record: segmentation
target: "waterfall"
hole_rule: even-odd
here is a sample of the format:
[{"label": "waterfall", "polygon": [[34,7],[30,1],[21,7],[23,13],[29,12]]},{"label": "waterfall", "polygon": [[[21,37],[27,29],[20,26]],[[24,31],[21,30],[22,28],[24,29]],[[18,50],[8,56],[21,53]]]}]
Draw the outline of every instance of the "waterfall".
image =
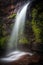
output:
[{"label": "waterfall", "polygon": [[[6,63],[7,62],[11,62],[19,59],[24,55],[29,54],[30,56],[34,55],[32,53],[20,51],[21,50],[18,51],[17,45],[18,47],[17,43],[18,45],[18,38],[20,34],[21,36],[21,32],[23,35],[24,27],[25,23],[26,15],[27,8],[30,3],[27,3],[22,9],[20,12],[18,10],[16,17],[13,29],[11,35],[10,39],[7,46],[8,47],[6,52],[10,52],[7,54],[6,55],[6,56],[2,58],[1,57],[1,61]],[[11,51],[15,46],[15,52],[14,50],[12,51]]]},{"label": "waterfall", "polygon": [[12,50],[14,47],[16,51],[17,50],[18,40],[19,37],[21,33],[23,34],[24,27],[25,23],[26,15],[27,8],[30,3],[30,2],[26,4],[24,5],[26,6],[22,6],[24,7],[20,10],[22,11],[18,11],[16,17],[13,29],[11,35],[10,39],[7,46],[8,48],[7,47],[8,51],[8,52]]}]

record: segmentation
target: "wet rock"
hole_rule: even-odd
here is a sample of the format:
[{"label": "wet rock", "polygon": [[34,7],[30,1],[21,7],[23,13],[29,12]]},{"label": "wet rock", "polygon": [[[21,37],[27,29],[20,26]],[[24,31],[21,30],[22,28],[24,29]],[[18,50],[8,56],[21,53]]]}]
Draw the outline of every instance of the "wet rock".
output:
[{"label": "wet rock", "polygon": [[9,62],[5,63],[7,62],[1,62],[1,65],[28,65],[34,63],[38,63],[40,59],[40,55],[36,54],[35,54],[31,56],[27,54],[26,55],[22,55],[21,58],[15,61]]}]

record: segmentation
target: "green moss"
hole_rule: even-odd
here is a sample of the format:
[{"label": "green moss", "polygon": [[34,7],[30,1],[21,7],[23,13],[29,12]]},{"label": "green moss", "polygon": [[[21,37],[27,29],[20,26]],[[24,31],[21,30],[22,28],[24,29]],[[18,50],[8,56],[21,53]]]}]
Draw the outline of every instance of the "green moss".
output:
[{"label": "green moss", "polygon": [[13,14],[7,17],[8,18],[13,18],[17,15],[15,14]]},{"label": "green moss", "polygon": [[37,15],[37,9],[33,9],[32,12],[32,16],[34,19]]},{"label": "green moss", "polygon": [[[37,42],[41,42],[41,40],[40,36],[41,30],[39,26],[40,24],[39,23],[39,19],[38,21],[34,19],[37,19],[37,14],[38,10],[37,9],[33,9],[32,12],[32,18],[33,16],[32,21],[32,29],[34,33],[35,37],[35,41]],[[40,23],[41,23],[41,22],[40,21]]]},{"label": "green moss", "polygon": [[20,39],[19,42],[20,43],[24,44],[28,44],[29,40],[28,42],[27,38],[23,37],[25,38]]},{"label": "green moss", "polygon": [[32,27],[35,37],[36,42],[41,42],[40,35],[41,30],[40,29],[36,24],[35,22],[32,22]]},{"label": "green moss", "polygon": [[7,37],[2,37],[0,40],[0,45],[3,47],[7,40],[8,40],[9,36],[5,36]]}]

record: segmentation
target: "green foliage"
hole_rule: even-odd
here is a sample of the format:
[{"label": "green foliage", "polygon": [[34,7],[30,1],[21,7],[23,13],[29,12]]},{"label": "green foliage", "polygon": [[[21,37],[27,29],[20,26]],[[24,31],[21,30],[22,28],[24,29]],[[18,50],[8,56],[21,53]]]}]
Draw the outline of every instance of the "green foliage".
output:
[{"label": "green foliage", "polygon": [[37,25],[34,19],[32,22],[32,27],[35,37],[35,41],[37,42],[41,42],[40,35],[41,30],[40,29]]},{"label": "green foliage", "polygon": [[32,12],[32,16],[34,19],[37,15],[37,9],[33,9]]},{"label": "green foliage", "polygon": [[13,14],[7,17],[8,18],[13,18],[17,15],[15,14]]},{"label": "green foliage", "polygon": [[38,15],[37,17],[38,12],[37,14],[38,10],[37,9],[33,9],[32,12],[32,18],[33,16],[32,20],[32,24],[31,22],[32,26],[32,29],[34,33],[35,37],[35,41],[37,42],[41,42],[41,37],[40,39],[41,34],[40,36],[41,31],[40,26],[39,26],[41,22],[39,24],[39,19],[38,21],[34,19],[37,19]]},{"label": "green foliage", "polygon": [[28,44],[29,40],[28,42],[27,38],[24,37],[20,39],[19,42],[20,43],[24,44]]},{"label": "green foliage", "polygon": [[6,43],[6,42],[9,38],[9,36],[5,36],[7,37],[2,37],[0,40],[0,44],[2,48]]}]

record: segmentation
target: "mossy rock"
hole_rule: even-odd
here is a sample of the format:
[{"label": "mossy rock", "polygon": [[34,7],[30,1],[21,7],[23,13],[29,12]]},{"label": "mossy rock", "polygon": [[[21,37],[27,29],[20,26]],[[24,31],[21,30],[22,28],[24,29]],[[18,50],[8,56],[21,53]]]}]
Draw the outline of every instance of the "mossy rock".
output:
[{"label": "mossy rock", "polygon": [[23,37],[25,38],[21,38],[19,41],[20,44],[28,44],[30,42],[26,39],[28,38]]}]

